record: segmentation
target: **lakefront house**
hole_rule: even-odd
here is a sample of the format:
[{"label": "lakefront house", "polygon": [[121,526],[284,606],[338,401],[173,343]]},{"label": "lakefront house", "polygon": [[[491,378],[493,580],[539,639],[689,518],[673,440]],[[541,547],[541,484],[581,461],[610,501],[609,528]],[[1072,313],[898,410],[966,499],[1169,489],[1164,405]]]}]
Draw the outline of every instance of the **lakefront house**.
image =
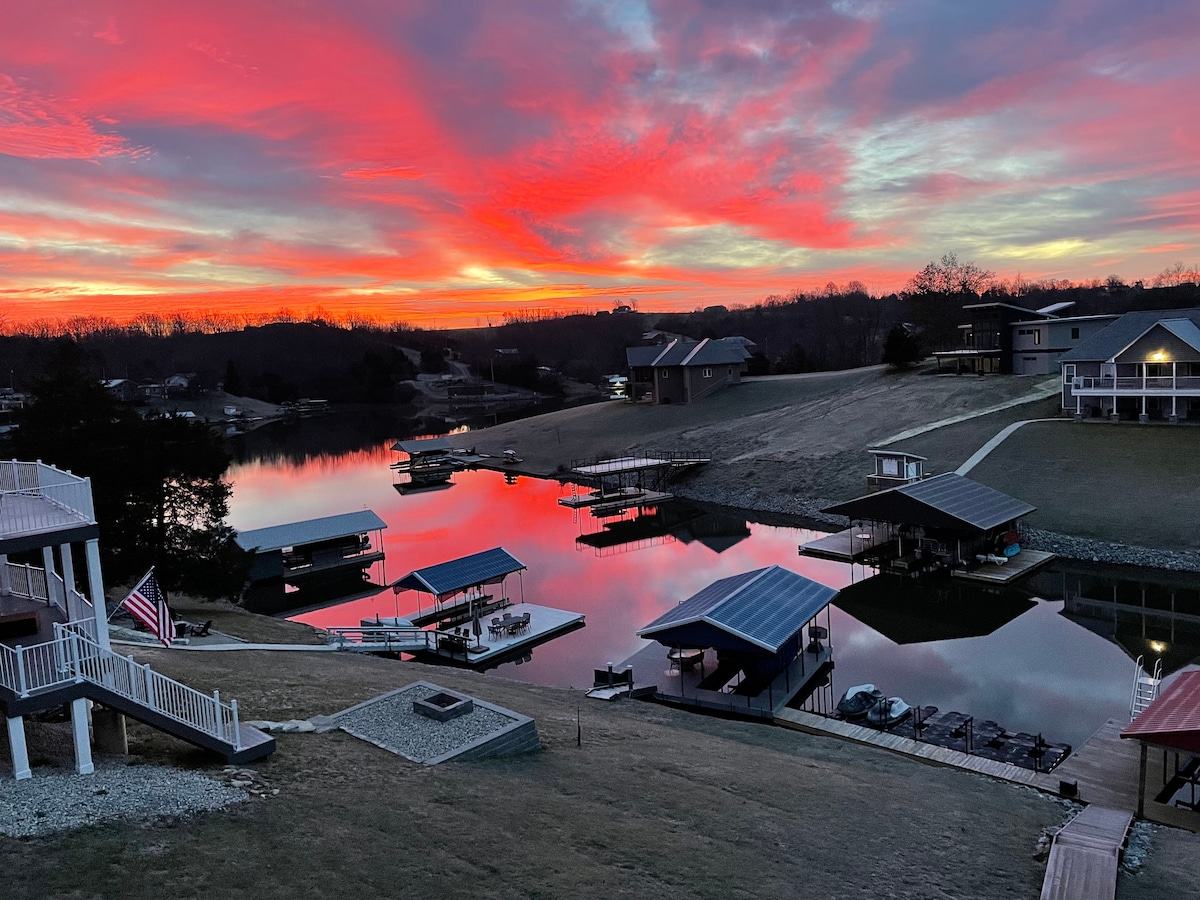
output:
[{"label": "lakefront house", "polygon": [[675,339],[666,344],[626,348],[627,360],[630,371],[631,396],[636,400],[647,399],[659,404],[690,403],[704,398],[730,385],[739,383],[747,361],[751,354],[743,339],[709,339],[690,341]]},{"label": "lakefront house", "polygon": [[1143,310],[1127,313],[1061,357],[1062,409],[1077,419],[1096,418],[1142,422],[1200,420],[1200,308],[1172,310]]}]

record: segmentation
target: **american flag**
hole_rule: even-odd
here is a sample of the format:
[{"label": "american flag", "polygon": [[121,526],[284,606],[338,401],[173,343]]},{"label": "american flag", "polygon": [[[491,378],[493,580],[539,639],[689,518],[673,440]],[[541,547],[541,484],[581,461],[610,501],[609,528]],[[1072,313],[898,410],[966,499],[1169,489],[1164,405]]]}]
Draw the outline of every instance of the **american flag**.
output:
[{"label": "american flag", "polygon": [[175,631],[165,597],[151,569],[121,603],[137,619],[141,622],[166,646],[170,646],[175,635]]}]

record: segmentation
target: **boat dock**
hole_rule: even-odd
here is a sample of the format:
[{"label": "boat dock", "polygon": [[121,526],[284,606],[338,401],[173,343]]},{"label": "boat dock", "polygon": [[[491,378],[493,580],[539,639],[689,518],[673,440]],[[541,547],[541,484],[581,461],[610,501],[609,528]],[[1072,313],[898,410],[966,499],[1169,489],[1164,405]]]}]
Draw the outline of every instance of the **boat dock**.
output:
[{"label": "boat dock", "polygon": [[1006,584],[1023,577],[1048,564],[1056,558],[1056,554],[1049,552],[1023,549],[1014,557],[995,557],[988,561],[982,563],[976,568],[951,570],[952,577],[965,579],[990,584]]},{"label": "boat dock", "polygon": [[850,563],[857,563],[876,556],[880,548],[886,547],[894,539],[888,529],[875,529],[859,527],[851,527],[804,544],[799,547],[799,555]]},{"label": "boat dock", "polygon": [[476,638],[471,627],[428,629],[381,620],[379,625],[327,629],[328,640],[340,650],[373,653],[410,655],[427,662],[437,662],[474,669],[490,668],[526,654],[536,646],[585,625],[585,615],[575,612],[522,602],[511,610],[520,615],[529,614],[528,624],[521,628],[493,630],[489,619],[481,622],[481,634]]},{"label": "boat dock", "polygon": [[660,702],[746,718],[771,721],[801,692],[812,690],[824,677],[832,658],[831,648],[823,645],[819,652],[802,652],[770,681],[757,681],[720,666],[714,650],[707,650],[695,659],[671,660],[667,648],[657,643],[651,643],[615,668],[619,671],[632,667],[634,682],[633,687],[638,695],[650,695]]}]

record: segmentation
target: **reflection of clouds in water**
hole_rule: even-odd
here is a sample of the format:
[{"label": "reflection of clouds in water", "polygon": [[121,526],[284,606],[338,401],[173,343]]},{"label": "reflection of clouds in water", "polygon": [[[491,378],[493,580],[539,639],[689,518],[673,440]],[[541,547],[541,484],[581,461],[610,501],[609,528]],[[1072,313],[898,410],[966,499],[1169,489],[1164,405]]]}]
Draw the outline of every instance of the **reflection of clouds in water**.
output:
[{"label": "reflection of clouds in water", "polygon": [[[565,491],[557,482],[526,478],[508,486],[498,472],[460,472],[449,490],[401,495],[393,490],[387,464],[395,455],[372,450],[342,456],[336,464],[251,464],[235,468],[231,520],[237,527],[248,528],[371,508],[385,520],[386,577],[393,581],[414,569],[501,545],[529,567],[523,574],[510,576],[506,585],[511,598],[585,613],[586,627],[534,649],[530,661],[497,669],[501,676],[540,683],[580,687],[590,684],[592,670],[610,660],[618,664],[646,646],[635,631],[715,580],[775,563],[840,590],[852,582],[848,565],[797,556],[798,545],[818,535],[808,530],[750,524],[751,535],[718,554],[700,540],[667,542],[602,556],[575,541],[581,531],[598,531],[603,525],[583,509],[577,515],[555,502]],[[1044,731],[1050,739],[1079,743],[1107,718],[1126,709],[1131,663],[1117,647],[1056,614],[1059,604],[1043,602],[986,637],[899,645],[835,607],[830,612],[835,692],[857,683],[874,682],[889,695],[998,721],[1011,730]],[[417,608],[417,594],[385,591],[372,597],[296,616],[314,626],[357,625],[361,619],[402,614]]]}]

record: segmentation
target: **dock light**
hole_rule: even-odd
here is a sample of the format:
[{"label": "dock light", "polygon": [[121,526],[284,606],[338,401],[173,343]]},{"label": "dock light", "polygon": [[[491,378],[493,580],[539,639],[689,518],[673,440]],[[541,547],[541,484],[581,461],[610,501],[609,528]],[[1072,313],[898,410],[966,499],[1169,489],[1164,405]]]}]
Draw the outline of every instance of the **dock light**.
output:
[{"label": "dock light", "polygon": [[1162,654],[1168,649],[1168,645],[1166,643],[1159,641],[1150,641],[1149,646],[1151,650],[1158,654]]}]

